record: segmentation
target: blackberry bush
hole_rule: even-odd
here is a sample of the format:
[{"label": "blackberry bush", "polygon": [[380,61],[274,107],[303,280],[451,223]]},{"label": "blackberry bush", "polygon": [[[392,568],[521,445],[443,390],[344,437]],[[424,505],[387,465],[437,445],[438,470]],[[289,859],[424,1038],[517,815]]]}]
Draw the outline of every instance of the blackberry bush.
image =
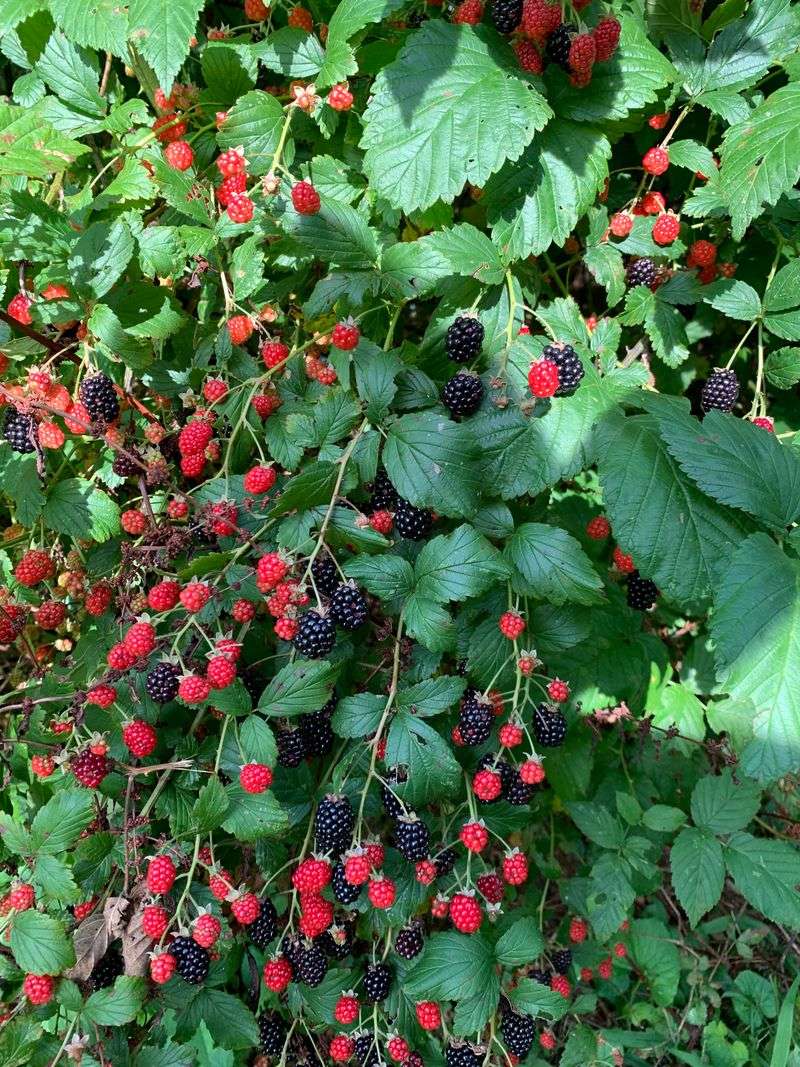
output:
[{"label": "blackberry bush", "polygon": [[797,1060],[799,753],[800,298],[796,206],[800,168],[797,0],[743,0],[738,5],[521,0],[299,4],[198,0],[158,1],[88,5],[82,0],[0,3],[4,67],[0,123],[0,673],[0,1064],[186,1064],[501,1067],[507,1063],[790,1064]]}]

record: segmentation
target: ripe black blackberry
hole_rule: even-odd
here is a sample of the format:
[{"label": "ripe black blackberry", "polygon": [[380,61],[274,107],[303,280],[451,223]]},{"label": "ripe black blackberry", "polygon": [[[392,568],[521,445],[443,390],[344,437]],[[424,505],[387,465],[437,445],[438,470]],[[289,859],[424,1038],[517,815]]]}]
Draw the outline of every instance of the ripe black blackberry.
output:
[{"label": "ripe black blackberry", "polygon": [[294,768],[301,764],[306,754],[304,741],[301,729],[294,727],[288,727],[276,731],[277,759],[280,766]]},{"label": "ripe black blackberry", "polygon": [[656,279],[657,271],[655,264],[650,258],[642,257],[629,264],[627,268],[626,277],[627,283],[629,287],[634,287],[640,285],[651,287]]},{"label": "ripe black blackberry", "polygon": [[262,1051],[268,1055],[278,1055],[282,1052],[286,1040],[287,1028],[284,1020],[277,1012],[265,1011],[258,1016],[258,1024]]},{"label": "ripe black blackberry", "polygon": [[394,951],[404,959],[409,960],[416,958],[424,947],[424,940],[421,923],[417,921],[412,921],[406,926],[399,930],[394,939]]},{"label": "ripe black blackberry", "polygon": [[160,662],[147,674],[145,686],[148,696],[158,704],[165,704],[175,699],[178,691],[180,671],[176,665],[168,662]]},{"label": "ripe black blackberry", "polygon": [[447,331],[445,343],[446,355],[456,363],[467,363],[474,359],[480,352],[484,337],[484,328],[479,319],[471,315],[463,315],[456,318]]},{"label": "ripe black blackberry", "polygon": [[169,952],[176,958],[176,969],[178,973],[188,984],[201,984],[208,975],[210,965],[208,952],[190,937],[178,936],[169,944]]},{"label": "ripe black blackberry", "polygon": [[35,427],[31,417],[20,412],[15,407],[9,407],[6,411],[4,419],[3,436],[13,451],[19,454],[26,454],[35,451],[34,439],[35,433]]},{"label": "ripe black blackberry", "polygon": [[491,12],[493,23],[500,34],[509,34],[518,28],[522,15],[523,0],[493,0]]},{"label": "ripe black blackberry", "polygon": [[360,1034],[356,1037],[354,1050],[356,1059],[360,1067],[377,1067],[381,1060],[380,1052],[377,1045],[373,1031]]},{"label": "ripe black blackberry", "polygon": [[548,345],[543,350],[543,357],[555,363],[559,372],[559,386],[554,395],[560,397],[573,395],[585,374],[583,364],[572,346],[564,344],[562,345]]},{"label": "ripe black blackberry", "polygon": [[545,57],[549,62],[557,64],[565,70],[569,71],[569,54],[573,38],[577,32],[577,27],[571,23],[562,23],[553,32],[548,39],[545,51]]},{"label": "ripe black blackberry", "polygon": [[460,371],[445,383],[442,393],[442,401],[453,416],[468,416],[474,414],[480,406],[484,395],[484,386],[479,376],[466,371]]},{"label": "ripe black blackberry", "polygon": [[569,949],[562,949],[556,951],[551,954],[551,959],[555,972],[561,975],[567,975],[572,962],[572,951]]},{"label": "ripe black blackberry", "polygon": [[351,583],[342,583],[331,596],[329,606],[331,616],[337,624],[347,631],[352,631],[358,628],[366,621],[368,614],[368,605],[362,593]]},{"label": "ripe black blackberry", "polygon": [[321,801],[315,814],[314,829],[317,846],[321,851],[338,853],[343,851],[351,842],[355,819],[353,808],[348,798],[340,794],[328,794]]},{"label": "ripe black blackberry", "polygon": [[[384,784],[382,787],[382,801],[385,813],[389,818],[396,819],[400,818],[407,811],[402,802],[393,791]],[[392,786],[398,784],[396,776],[390,783]]]},{"label": "ripe black blackberry", "polygon": [[124,965],[122,957],[117,948],[111,947],[98,962],[93,969],[88,980],[89,984],[94,991],[111,986],[117,978],[124,973]]},{"label": "ripe black blackberry", "polygon": [[427,825],[412,813],[407,816],[401,816],[396,822],[394,831],[396,848],[407,861],[416,862],[427,857],[429,853],[430,841],[430,835]]},{"label": "ripe black blackberry", "polygon": [[305,946],[295,968],[296,977],[299,982],[310,987],[315,987],[321,984],[328,970],[328,962],[325,955],[318,945]]},{"label": "ripe black blackberry", "polygon": [[633,609],[644,612],[654,608],[658,595],[657,585],[649,579],[643,578],[636,571],[629,576],[627,583],[627,605]]},{"label": "ripe black blackberry", "polygon": [[364,979],[364,990],[368,1001],[372,1003],[379,1003],[386,999],[390,991],[392,976],[390,968],[384,963],[368,965]]},{"label": "ripe black blackberry", "polygon": [[445,1053],[445,1061],[446,1067],[479,1067],[483,1059],[483,1055],[479,1056],[474,1046],[460,1040],[448,1043]]},{"label": "ripe black blackberry", "polygon": [[319,592],[326,596],[330,596],[339,586],[341,582],[337,568],[332,558],[328,556],[318,556],[311,565],[311,575]]},{"label": "ripe black blackberry", "polygon": [[530,1015],[513,1012],[508,1012],[503,1018],[501,1025],[501,1032],[506,1049],[511,1053],[521,1059],[527,1056],[533,1044],[535,1037],[535,1024],[533,1019]]},{"label": "ripe black blackberry", "polygon": [[144,473],[141,467],[134,460],[141,460],[141,457],[137,449],[126,445],[126,453],[116,452],[112,465],[112,469],[113,473],[120,477],[126,478]]},{"label": "ripe black blackberry", "polygon": [[331,886],[334,896],[338,902],[347,905],[354,903],[359,897],[361,893],[361,886],[353,885],[345,879],[344,867],[341,862],[335,865],[332,872]]},{"label": "ripe black blackberry", "polygon": [[84,405],[93,420],[103,419],[108,422],[112,421],[119,415],[119,404],[111,379],[101,371],[82,381],[79,391],[80,400]]},{"label": "ripe black blackberry", "polygon": [[251,942],[263,950],[275,937],[277,933],[277,912],[273,903],[267,899],[262,899],[258,918],[252,923],[246,926],[247,933]]},{"label": "ripe black blackberry", "polygon": [[330,751],[333,745],[334,737],[331,725],[331,717],[324,707],[316,712],[311,712],[300,716],[299,723],[300,732],[302,736],[303,749],[305,756],[318,756],[326,754]]},{"label": "ripe black blackberry", "polygon": [[376,475],[372,488],[370,500],[370,510],[393,510],[398,502],[399,498],[398,494],[384,470],[379,470]]},{"label": "ripe black blackberry", "polygon": [[451,873],[454,868],[457,858],[457,854],[455,850],[451,848],[445,848],[438,853],[433,860],[436,871],[437,877],[444,877]]},{"label": "ripe black blackberry", "polygon": [[296,969],[305,951],[305,946],[302,937],[297,934],[292,934],[284,939],[281,945],[282,953],[290,963],[293,969]]},{"label": "ripe black blackberry", "polygon": [[429,534],[432,526],[432,516],[430,510],[417,508],[401,497],[396,506],[394,516],[394,528],[399,536],[412,540],[421,540]]},{"label": "ripe black blackberry", "polygon": [[515,806],[522,806],[529,803],[536,790],[535,786],[524,782],[518,772],[512,767],[508,781],[503,780],[501,796],[509,803]]},{"label": "ripe black blackberry", "polygon": [[298,631],[293,641],[294,647],[302,656],[312,659],[322,658],[333,649],[336,638],[335,626],[331,618],[321,616],[317,611],[311,610],[302,615],[299,620]]},{"label": "ripe black blackberry", "polygon": [[487,740],[491,733],[494,716],[490,704],[480,699],[480,695],[476,690],[469,688],[462,699],[460,708],[459,723],[459,729],[463,743],[468,746],[475,746]]},{"label": "ripe black blackberry", "polygon": [[536,742],[543,747],[559,747],[563,742],[567,733],[567,722],[562,712],[555,706],[543,703],[536,707],[533,717],[533,729]]},{"label": "ripe black blackberry", "polygon": [[550,971],[539,969],[534,969],[529,972],[529,977],[538,983],[548,987],[550,986],[552,975]]},{"label": "ripe black blackberry", "polygon": [[713,368],[711,377],[703,384],[701,396],[701,407],[704,412],[715,410],[727,413],[732,411],[739,394],[739,383],[733,370],[722,368]]},{"label": "ripe black blackberry", "polygon": [[[354,941],[352,927],[337,924],[325,931],[315,939],[315,943],[320,947],[327,957],[338,960],[344,959],[352,952]],[[358,889],[360,887],[349,887]]]}]

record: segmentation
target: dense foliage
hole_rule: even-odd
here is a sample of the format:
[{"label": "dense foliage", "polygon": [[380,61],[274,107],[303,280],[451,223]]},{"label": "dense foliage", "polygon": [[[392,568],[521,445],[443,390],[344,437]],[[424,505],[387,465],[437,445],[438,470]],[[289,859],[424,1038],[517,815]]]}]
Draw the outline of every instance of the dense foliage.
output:
[{"label": "dense foliage", "polygon": [[0,466],[2,481],[0,907],[0,1065],[156,1067],[402,1063],[403,1067],[631,1064],[797,1067],[800,708],[800,346],[800,8],[786,0],[571,0],[462,0],[309,0],[308,8],[179,0],[0,0],[0,289]]}]

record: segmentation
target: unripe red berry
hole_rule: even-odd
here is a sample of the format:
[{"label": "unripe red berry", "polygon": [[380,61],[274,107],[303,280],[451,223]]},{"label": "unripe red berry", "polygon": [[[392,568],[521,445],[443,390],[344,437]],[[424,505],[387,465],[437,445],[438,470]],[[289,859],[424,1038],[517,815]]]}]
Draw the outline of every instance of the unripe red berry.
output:
[{"label": "unripe red berry", "polygon": [[553,361],[546,359],[540,359],[532,364],[528,373],[528,384],[532,394],[538,398],[548,398],[554,395],[559,385],[559,373],[557,365]]},{"label": "unripe red berry", "polygon": [[165,855],[161,855],[150,858],[146,878],[147,889],[154,895],[162,895],[169,892],[176,878],[176,871],[175,866],[171,858]]}]

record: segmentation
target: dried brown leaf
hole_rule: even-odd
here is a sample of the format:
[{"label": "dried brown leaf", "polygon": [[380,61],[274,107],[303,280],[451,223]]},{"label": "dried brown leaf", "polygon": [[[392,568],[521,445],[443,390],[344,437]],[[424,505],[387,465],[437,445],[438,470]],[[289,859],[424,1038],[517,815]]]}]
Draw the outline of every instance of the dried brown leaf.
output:
[{"label": "dried brown leaf", "polygon": [[124,914],[129,905],[128,901],[122,897],[109,897],[106,901],[102,912],[96,911],[92,913],[78,925],[73,935],[76,963],[67,973],[67,977],[76,980],[84,980],[88,979],[94,967],[105,954],[111,942],[120,936],[125,926]]}]

